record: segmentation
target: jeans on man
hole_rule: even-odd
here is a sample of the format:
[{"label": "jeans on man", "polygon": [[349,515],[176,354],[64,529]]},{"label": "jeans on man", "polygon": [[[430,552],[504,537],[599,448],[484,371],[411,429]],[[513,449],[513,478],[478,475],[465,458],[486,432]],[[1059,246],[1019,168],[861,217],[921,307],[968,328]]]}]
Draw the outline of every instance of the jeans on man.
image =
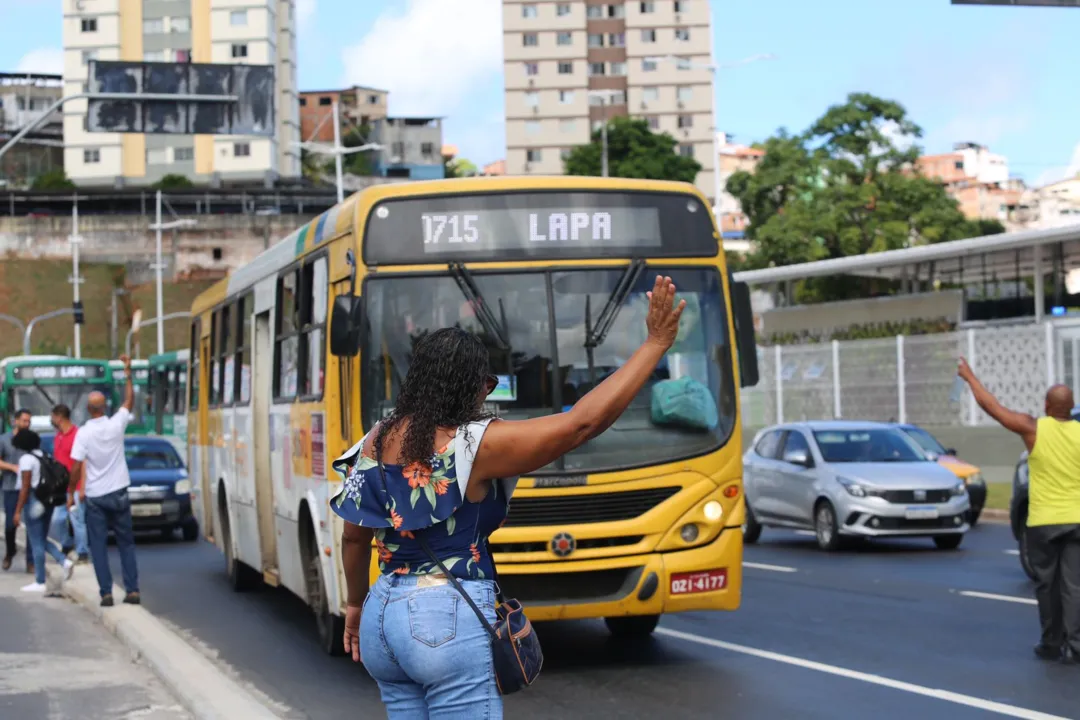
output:
[{"label": "jeans on man", "polygon": [[75,552],[80,556],[88,555],[89,549],[87,533],[86,514],[86,502],[79,499],[76,494],[75,504],[68,514],[74,539]]},{"label": "jeans on man", "polygon": [[44,584],[46,579],[45,561],[46,563],[46,552],[62,565],[66,559],[61,549],[48,539],[53,508],[45,506],[32,493],[23,510],[23,516],[34,563],[35,573],[35,583]]},{"label": "jeans on man", "polygon": [[[14,524],[14,517],[20,490],[2,490],[5,516],[5,558],[13,559],[17,553],[16,538],[16,528]],[[33,563],[30,543],[26,543],[26,559],[28,567]]]},{"label": "jeans on man", "polygon": [[1069,650],[1080,659],[1080,525],[1046,525],[1027,527],[1027,558],[1036,576],[1036,594],[1042,631],[1041,645],[1048,648],[1057,647]]},{"label": "jeans on man", "polygon": [[130,500],[127,488],[98,497],[88,497],[86,503],[86,521],[91,556],[101,596],[112,595],[113,580],[109,562],[107,543],[109,531],[113,532],[120,555],[123,583],[127,593],[139,592],[138,578]]}]

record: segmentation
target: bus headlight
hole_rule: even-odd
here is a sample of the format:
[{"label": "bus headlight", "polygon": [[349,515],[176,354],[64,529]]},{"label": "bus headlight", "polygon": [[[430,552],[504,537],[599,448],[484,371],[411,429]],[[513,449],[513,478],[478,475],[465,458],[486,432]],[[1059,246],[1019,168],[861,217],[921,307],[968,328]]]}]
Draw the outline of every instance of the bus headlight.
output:
[{"label": "bus headlight", "polygon": [[188,479],[183,479],[176,482],[174,486],[174,493],[177,495],[190,495],[192,488],[191,481]]},{"label": "bus headlight", "polygon": [[703,514],[708,521],[713,522],[720,520],[723,514],[723,506],[717,501],[713,500],[706,503],[703,509]]}]

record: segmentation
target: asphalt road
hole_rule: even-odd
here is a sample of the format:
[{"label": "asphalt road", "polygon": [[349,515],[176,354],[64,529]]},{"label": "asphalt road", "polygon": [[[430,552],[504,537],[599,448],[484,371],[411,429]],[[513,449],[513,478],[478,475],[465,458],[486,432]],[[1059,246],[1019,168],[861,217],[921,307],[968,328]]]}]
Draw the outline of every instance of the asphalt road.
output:
[{"label": "asphalt road", "polygon": [[[507,718],[652,718],[675,715],[681,718],[965,718],[1018,717],[1045,720],[1080,717],[1080,669],[1037,661],[1030,651],[1039,633],[1032,588],[1020,569],[1010,533],[1004,525],[983,525],[970,532],[958,552],[937,551],[928,539],[883,542],[836,554],[821,553],[806,534],[766,530],[758,545],[747,548],[742,608],[736,613],[698,613],[666,617],[652,640],[635,648],[612,641],[600,621],[557,623],[540,627],[547,661],[538,685],[505,701]],[[212,545],[148,541],[139,546],[144,604],[293,718],[383,717],[375,686],[359,665],[325,656],[314,642],[313,620],[302,603],[285,591],[269,589],[238,595],[227,588],[221,556]]]}]

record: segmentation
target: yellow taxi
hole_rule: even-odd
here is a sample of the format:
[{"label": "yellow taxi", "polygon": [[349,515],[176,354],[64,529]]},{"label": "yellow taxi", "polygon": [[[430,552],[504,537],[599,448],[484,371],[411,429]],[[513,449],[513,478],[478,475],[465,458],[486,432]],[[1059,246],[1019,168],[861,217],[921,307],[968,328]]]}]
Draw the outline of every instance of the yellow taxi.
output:
[{"label": "yellow taxi", "polygon": [[969,464],[956,457],[956,450],[945,448],[931,433],[920,427],[909,424],[897,424],[898,428],[904,432],[916,442],[929,457],[950,470],[966,484],[970,500],[969,522],[973,527],[977,522],[985,504],[987,495],[987,487],[979,467]]}]

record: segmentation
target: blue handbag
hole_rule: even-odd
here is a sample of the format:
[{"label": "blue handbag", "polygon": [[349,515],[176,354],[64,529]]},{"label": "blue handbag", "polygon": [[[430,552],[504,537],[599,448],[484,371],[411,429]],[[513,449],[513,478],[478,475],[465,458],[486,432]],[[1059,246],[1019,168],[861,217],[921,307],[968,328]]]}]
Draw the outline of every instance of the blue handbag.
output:
[{"label": "blue handbag", "polygon": [[418,534],[417,539],[427,555],[440,569],[473,611],[490,636],[495,675],[500,694],[508,695],[530,686],[537,678],[543,665],[543,652],[538,638],[520,603],[516,600],[504,597],[498,582],[498,573],[488,545],[488,552],[492,560],[496,590],[496,622],[491,624],[458,581],[435,555],[425,541]]}]

